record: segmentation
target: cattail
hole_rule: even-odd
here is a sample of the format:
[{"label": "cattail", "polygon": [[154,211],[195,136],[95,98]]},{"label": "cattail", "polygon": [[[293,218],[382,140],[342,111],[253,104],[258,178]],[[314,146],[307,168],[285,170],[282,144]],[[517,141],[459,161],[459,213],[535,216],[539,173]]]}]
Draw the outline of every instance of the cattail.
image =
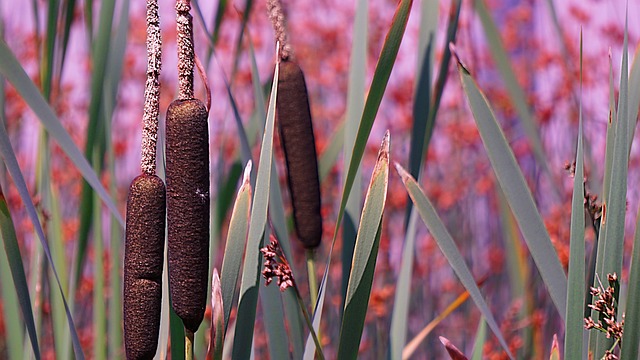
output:
[{"label": "cattail", "polygon": [[284,151],[287,167],[288,182],[292,204],[295,226],[298,237],[305,248],[310,249],[319,246],[322,234],[322,223],[320,195],[320,190],[315,143],[306,85],[303,73],[298,64],[288,58],[280,63],[280,69],[276,107],[278,116],[278,123],[281,141]]},{"label": "cattail", "polygon": [[306,85],[303,72],[297,63],[293,59],[291,47],[288,40],[283,10],[279,0],[267,0],[267,6],[268,14],[275,31],[275,36],[280,45],[281,49],[278,55],[281,60],[276,104],[280,137],[286,159],[288,182],[292,204],[296,232],[304,247],[308,249],[316,248],[320,244],[322,233],[321,197],[314,135]]},{"label": "cattail", "polygon": [[193,332],[197,330],[203,318],[206,305],[209,257],[209,216],[210,212],[209,183],[209,163],[207,109],[201,101],[196,99],[174,101],[168,108],[166,122],[166,167],[168,242],[168,265],[172,308],[182,320],[185,328]]},{"label": "cattail", "polygon": [[160,323],[162,292],[162,276],[164,260],[166,193],[164,182],[155,174],[156,148],[159,107],[159,77],[161,66],[161,41],[157,0],[147,0],[147,78],[145,86],[145,99],[143,119],[141,167],[142,174],[132,181],[129,191],[126,213],[124,280],[124,298],[123,303],[125,348],[127,359],[152,359],[156,353]]},{"label": "cattail", "polygon": [[[178,99],[171,103],[167,111],[166,124],[166,152],[167,212],[168,240],[168,263],[171,303],[176,314],[182,319],[184,327],[188,332],[185,339],[190,341],[202,322],[206,305],[209,257],[209,222],[210,206],[209,183],[208,109],[200,100],[194,99],[193,74],[195,59],[193,39],[193,27],[190,0],[176,0],[176,11],[178,60],[178,80],[179,90]],[[192,344],[185,344],[188,356],[192,356],[189,350]]]},{"label": "cattail", "polygon": [[162,280],[165,228],[165,187],[163,181],[155,175],[142,174],[133,180],[130,187],[127,204],[124,280],[124,324],[126,355],[128,359],[152,359],[156,352],[160,321],[162,290]]}]

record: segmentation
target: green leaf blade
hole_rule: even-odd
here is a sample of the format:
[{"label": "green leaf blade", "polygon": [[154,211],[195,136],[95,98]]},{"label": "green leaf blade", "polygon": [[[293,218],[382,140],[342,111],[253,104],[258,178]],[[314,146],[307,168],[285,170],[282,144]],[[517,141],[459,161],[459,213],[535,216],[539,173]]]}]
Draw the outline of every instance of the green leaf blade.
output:
[{"label": "green leaf blade", "polygon": [[346,294],[343,319],[340,334],[340,341],[338,351],[338,359],[349,359],[357,357],[371,290],[381,232],[383,211],[386,201],[388,186],[389,160],[389,132],[387,131],[384,137],[366,196],[356,240],[350,276]]},{"label": "green leaf blade", "polygon": [[458,67],[461,81],[484,145],[497,178],[512,209],[532,256],[560,316],[564,320],[566,316],[567,279],[543,222],[521,171],[503,133],[498,124],[488,102],[467,70],[459,63]]},{"label": "green leaf blade", "polygon": [[259,289],[260,259],[259,249],[267,221],[267,210],[269,201],[271,173],[273,154],[273,140],[275,117],[275,110],[279,69],[279,64],[276,64],[265,128],[263,137],[257,174],[254,199],[252,204],[251,217],[242,275],[238,314],[234,345],[233,346],[233,358],[249,358],[251,351],[256,310]]},{"label": "green leaf blade", "polygon": [[487,304],[482,296],[474,278],[466,264],[453,239],[439,217],[433,206],[413,177],[396,162],[396,168],[402,179],[405,187],[421,217],[427,226],[442,252],[447,259],[449,264],[467,291],[486,320],[487,323],[498,339],[501,345],[512,360],[514,357],[510,352],[507,344]]},{"label": "green leaf blade", "polygon": [[246,243],[252,192],[250,181],[250,176],[252,164],[250,160],[246,166],[244,172],[243,180],[234,204],[230,221],[229,226],[221,271],[221,285],[224,320],[224,332],[228,327],[229,319],[232,307],[237,291],[237,281],[239,276]]}]

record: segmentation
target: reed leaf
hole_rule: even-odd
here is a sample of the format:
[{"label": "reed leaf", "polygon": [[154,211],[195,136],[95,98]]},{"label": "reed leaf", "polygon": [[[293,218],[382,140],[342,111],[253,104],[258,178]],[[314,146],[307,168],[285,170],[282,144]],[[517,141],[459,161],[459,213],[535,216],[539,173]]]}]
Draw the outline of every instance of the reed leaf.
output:
[{"label": "reed leaf", "polygon": [[[565,326],[564,359],[568,360],[573,359],[579,360],[583,358],[583,321],[585,286],[585,245],[584,234],[585,230],[584,197],[584,176],[582,104],[580,104],[578,135],[573,186],[571,221],[570,252],[568,278],[566,321]],[[582,75],[582,38],[580,44],[580,72]],[[582,102],[582,94],[579,101]]]},{"label": "reed leaf", "polygon": [[[351,159],[350,150],[354,148],[360,119],[365,103],[365,84],[368,42],[368,2],[364,0],[357,0],[356,5],[356,11],[354,21],[353,38],[350,61],[346,111],[345,119],[343,148],[344,146],[343,174],[347,172]],[[343,239],[341,256],[342,272],[341,284],[342,306],[345,303],[347,288],[356,238],[362,198],[360,191],[362,180],[361,172],[358,167],[354,175],[354,182],[357,190],[349,194],[345,208],[345,219],[341,234]]]},{"label": "reed leaf", "polygon": [[367,192],[357,234],[346,296],[338,350],[338,359],[353,359],[357,357],[369,301],[379,244],[382,224],[382,218],[387,196],[389,165],[389,151],[390,143],[388,130],[383,139]]},{"label": "reed leaf", "polygon": [[[3,279],[5,279],[10,275],[14,288],[8,292],[15,294],[14,298],[18,301],[22,315],[23,320],[27,330],[34,355],[37,360],[41,358],[36,330],[27,281],[19,248],[14,226],[4,194],[3,190],[0,188],[0,233],[3,243],[4,252],[2,256],[7,260],[7,264],[10,272],[3,272]],[[22,349],[17,349],[14,343],[10,348],[13,354],[20,353]],[[20,334],[22,330],[21,325],[9,332],[16,332]],[[3,300],[5,299],[4,291],[7,290],[8,286],[3,285]],[[11,300],[11,296],[7,296],[6,300]],[[11,282],[2,282],[7,285]],[[21,346],[22,342],[17,344]]]},{"label": "reed leaf", "polygon": [[243,179],[240,189],[239,188],[233,208],[225,247],[220,279],[224,312],[224,331],[227,331],[231,311],[237,292],[237,282],[244,253],[247,236],[248,225],[249,221],[249,211],[251,207],[251,199],[252,193],[250,181],[250,175],[252,164],[250,160],[245,167]]},{"label": "reed leaf", "polygon": [[266,118],[266,124],[260,154],[260,159],[256,181],[255,192],[251,212],[248,239],[243,267],[239,302],[238,307],[237,323],[234,340],[232,358],[249,358],[252,346],[254,324],[259,290],[260,258],[259,250],[265,230],[267,219],[267,210],[269,201],[270,187],[273,153],[273,140],[279,64],[276,64],[268,112]]},{"label": "reed leaf", "polygon": [[[398,5],[375,69],[372,81],[362,114],[354,147],[351,153],[351,159],[348,172],[346,176],[332,241],[329,254],[332,254],[339,228],[343,218],[347,201],[355,180],[355,176],[363,156],[366,144],[390,76],[408,20],[413,0],[402,0]],[[319,331],[315,326],[320,324],[319,319],[316,323],[316,317],[321,317],[323,307],[331,258],[329,255],[318,294],[318,299],[313,316],[314,330]],[[306,349],[310,348],[311,337],[309,336],[306,343]],[[305,356],[309,353],[305,349]]]},{"label": "reed leaf", "polygon": [[[499,31],[495,23],[489,13],[483,0],[474,0],[475,9],[481,21],[492,56],[497,65],[497,69],[504,81],[509,96],[518,115],[518,117],[533,148],[533,152],[537,160],[544,170],[549,176],[551,180],[555,180],[549,166],[537,128],[536,124],[529,107],[526,94],[518,82],[514,71],[509,60],[508,55],[500,38]],[[557,192],[557,187],[552,188]]]},{"label": "reed leaf", "polygon": [[[0,153],[17,189],[20,196],[26,208],[29,217],[34,226],[36,232],[56,280],[56,284],[59,292],[62,297],[76,357],[78,359],[83,360],[84,356],[70,311],[66,300],[64,296],[64,292],[60,282],[60,278],[54,264],[47,240],[39,220],[37,213],[16,158],[11,145],[8,135],[4,126],[4,120],[0,118]],[[20,288],[23,284],[25,289],[16,289],[20,292],[26,289],[26,280],[23,282],[21,278],[17,283]],[[27,328],[33,337],[32,341],[35,341],[35,326],[31,329]],[[23,296],[19,297],[21,302],[28,300],[28,297]],[[18,271],[18,266],[12,266],[13,272]],[[37,89],[36,94],[40,95]],[[13,253],[14,256],[19,253]],[[28,315],[24,314],[26,319]],[[26,304],[21,305],[26,307]],[[38,347],[34,346],[34,349]]]},{"label": "reed leaf", "polygon": [[98,194],[118,221],[121,226],[124,227],[124,221],[116,205],[102,185],[94,171],[73,141],[68,133],[61,124],[59,120],[40,93],[38,89],[28,76],[6,43],[2,40],[0,43],[0,73],[6,77],[16,89],[38,117],[49,133],[57,142],[73,163],[76,168],[89,183]]},{"label": "reed leaf", "polygon": [[458,68],[464,91],[467,97],[484,145],[486,149],[497,178],[519,225],[532,256],[559,314],[564,321],[565,317],[567,289],[567,279],[543,222],[534,202],[523,175],[510,148],[484,95],[479,89],[467,69],[458,60]]},{"label": "reed leaf", "polygon": [[413,177],[396,162],[396,169],[401,177],[405,187],[408,192],[422,219],[429,229],[432,235],[454,271],[484,317],[505,351],[509,356],[509,358],[514,359],[501,332],[472,275],[457,247],[453,239],[439,217],[431,203]]}]

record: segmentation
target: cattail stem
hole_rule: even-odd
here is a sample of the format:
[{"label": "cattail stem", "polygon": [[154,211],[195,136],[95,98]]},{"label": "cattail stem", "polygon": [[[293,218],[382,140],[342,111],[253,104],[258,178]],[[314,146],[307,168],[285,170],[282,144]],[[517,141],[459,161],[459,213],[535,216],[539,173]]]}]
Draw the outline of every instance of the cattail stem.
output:
[{"label": "cattail stem", "polygon": [[296,286],[293,287],[299,305],[302,311],[311,335],[316,347],[316,353],[317,357],[321,360],[325,359],[319,339],[314,329],[310,316],[302,298]]},{"label": "cattail stem", "polygon": [[307,249],[306,252],[308,277],[310,298],[311,298],[311,303],[312,309],[315,309],[317,303],[318,293],[318,288],[316,276],[315,259],[315,253],[313,249]]},{"label": "cattail stem", "polygon": [[156,152],[159,108],[160,88],[159,77],[161,69],[161,47],[162,45],[157,0],[147,0],[146,20],[147,26],[147,37],[146,41],[147,53],[147,77],[145,87],[145,99],[143,117],[141,168],[143,174],[150,175],[154,175],[156,171]]},{"label": "cattail stem", "polygon": [[185,360],[193,360],[194,342],[194,333],[185,327],[184,329],[185,335]]},{"label": "cattail stem", "polygon": [[176,11],[178,59],[178,73],[179,89],[178,100],[194,99],[194,95],[193,72],[195,63],[193,33],[193,19],[190,13],[191,6],[189,0],[176,0]]}]

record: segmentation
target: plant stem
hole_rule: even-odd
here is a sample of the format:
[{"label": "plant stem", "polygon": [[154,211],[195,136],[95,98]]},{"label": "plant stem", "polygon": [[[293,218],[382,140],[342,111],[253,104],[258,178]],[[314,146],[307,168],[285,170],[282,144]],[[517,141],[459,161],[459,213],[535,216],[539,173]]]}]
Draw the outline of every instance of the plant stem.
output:
[{"label": "plant stem", "polygon": [[306,254],[307,262],[308,277],[310,298],[311,300],[311,305],[312,309],[315,309],[317,303],[318,293],[318,288],[316,276],[315,265],[315,255],[313,249],[307,249],[305,253]]},{"label": "plant stem", "polygon": [[319,340],[315,331],[308,312],[300,294],[296,286],[292,287],[295,291],[296,296],[299,305],[302,310],[304,317],[313,339],[316,347],[316,353],[321,360],[325,360],[324,356]]},{"label": "plant stem", "polygon": [[185,335],[185,360],[193,360],[194,340],[194,333],[189,330],[185,327],[184,331]]}]

